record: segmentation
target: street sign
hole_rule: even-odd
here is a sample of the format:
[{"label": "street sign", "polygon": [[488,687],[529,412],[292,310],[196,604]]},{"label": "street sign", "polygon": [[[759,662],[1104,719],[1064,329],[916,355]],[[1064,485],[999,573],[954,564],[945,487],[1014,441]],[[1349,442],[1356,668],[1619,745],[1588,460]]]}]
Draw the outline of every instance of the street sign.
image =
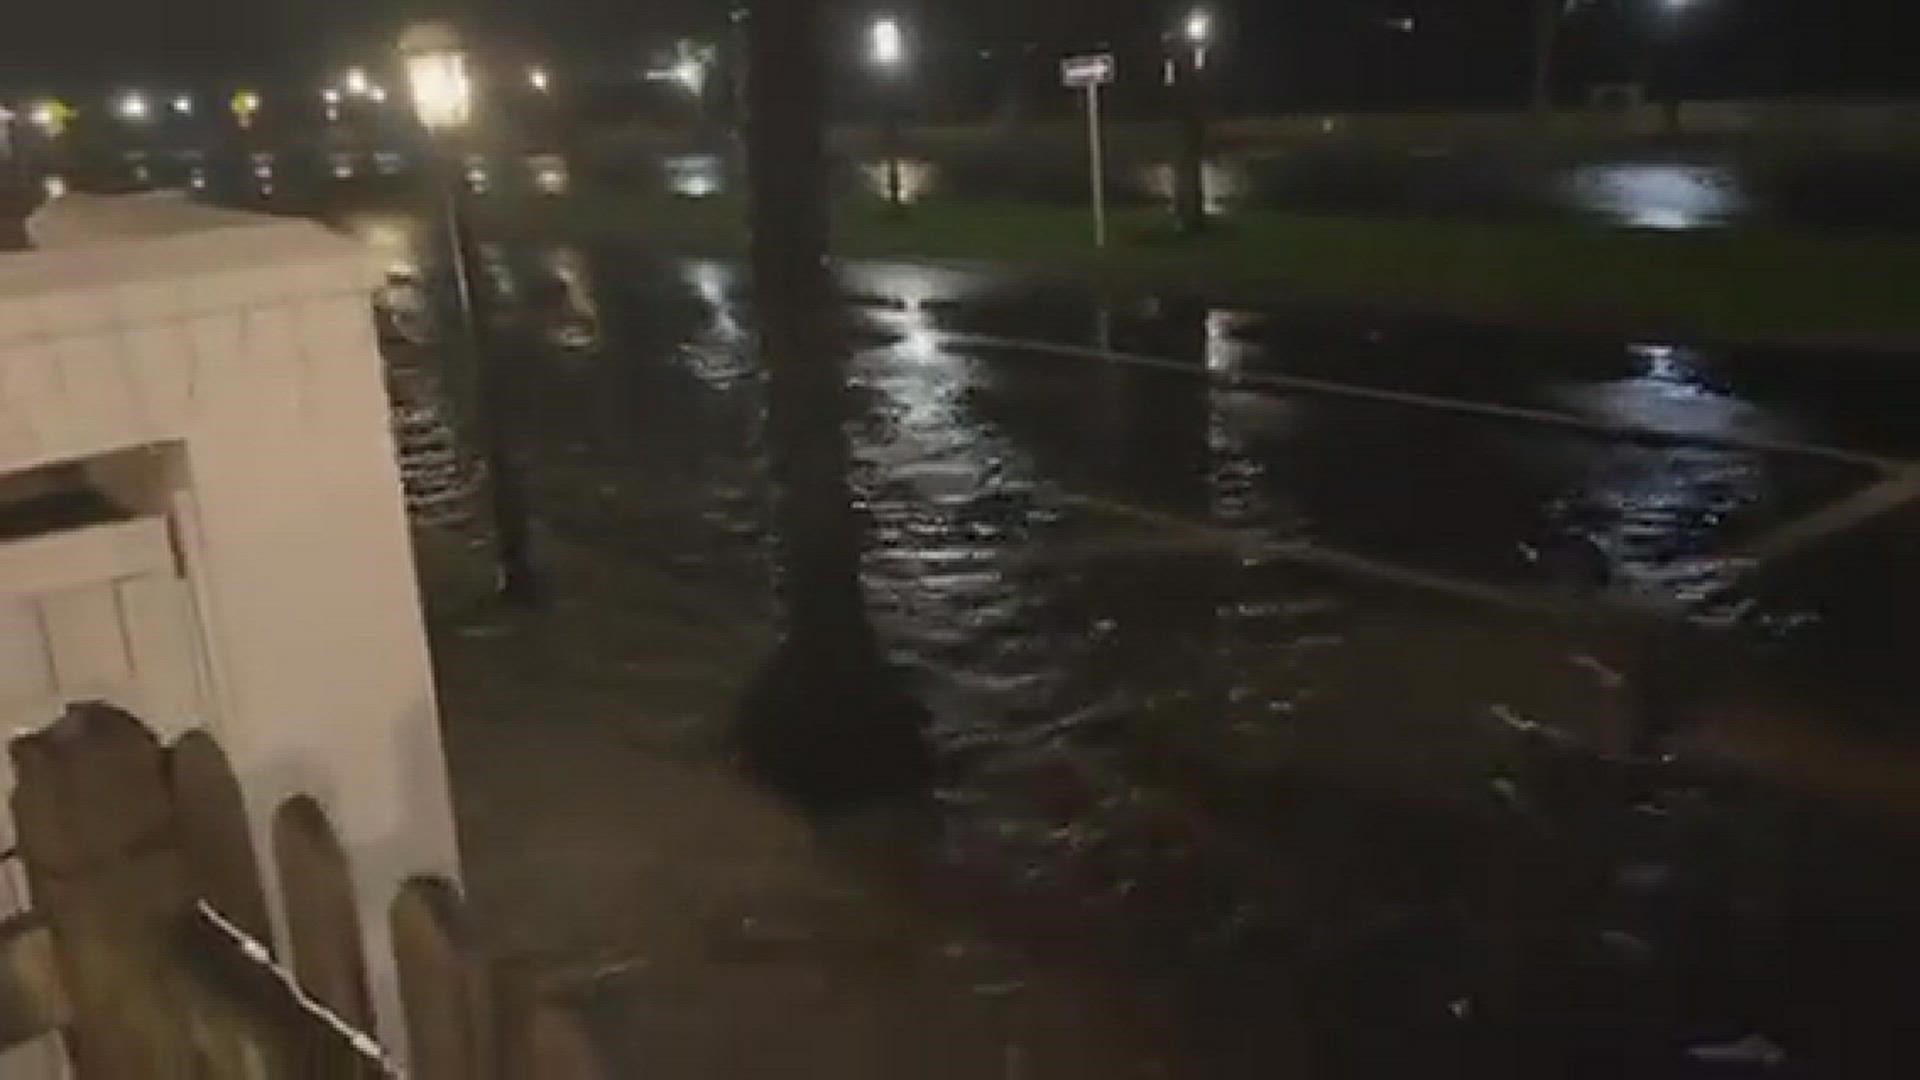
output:
[{"label": "street sign", "polygon": [[1065,58],[1061,64],[1062,85],[1071,89],[1084,89],[1113,83],[1117,68],[1115,57],[1111,54],[1089,54]]},{"label": "street sign", "polygon": [[1082,55],[1065,58],[1061,63],[1062,83],[1066,88],[1083,91],[1086,97],[1086,112],[1088,124],[1089,152],[1096,247],[1105,248],[1107,240],[1107,227],[1105,201],[1105,166],[1100,101],[1101,88],[1115,81],[1117,66],[1115,57],[1108,53]]}]

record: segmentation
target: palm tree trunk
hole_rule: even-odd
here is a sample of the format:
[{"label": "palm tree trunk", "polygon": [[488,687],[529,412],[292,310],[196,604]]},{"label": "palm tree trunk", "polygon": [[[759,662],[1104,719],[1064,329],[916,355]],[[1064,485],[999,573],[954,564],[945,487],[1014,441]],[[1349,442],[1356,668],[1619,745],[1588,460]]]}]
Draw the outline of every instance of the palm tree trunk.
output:
[{"label": "palm tree trunk", "polygon": [[828,267],[827,165],[824,136],[827,74],[822,6],[819,0],[755,0],[749,22],[748,122],[751,252],[762,359],[768,375],[767,437],[781,565],[785,631],[779,650],[748,694],[738,727],[750,766],[790,795],[815,805],[858,801],[920,785],[926,766],[917,706],[898,690],[880,657],[859,579],[861,532],[849,489],[846,423],[850,415],[837,301]]}]

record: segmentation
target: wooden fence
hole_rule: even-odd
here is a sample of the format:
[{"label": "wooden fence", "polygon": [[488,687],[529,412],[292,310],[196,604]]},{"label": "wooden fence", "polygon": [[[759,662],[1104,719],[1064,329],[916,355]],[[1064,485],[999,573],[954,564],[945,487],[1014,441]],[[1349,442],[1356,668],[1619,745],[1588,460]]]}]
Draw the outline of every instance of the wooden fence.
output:
[{"label": "wooden fence", "polygon": [[[204,733],[190,733],[167,747],[137,718],[106,705],[81,705],[48,728],[12,742],[18,848],[32,891],[33,911],[0,929],[0,1042],[58,1033],[79,1080],[141,1078],[366,1080],[403,1074],[374,1037],[363,941],[347,858],[319,802],[302,795],[275,809],[271,830],[291,957],[273,955],[266,897],[238,783],[220,747]],[[387,910],[410,1047],[407,1075],[427,1080],[586,1080],[604,1075],[572,1014],[543,999],[527,968],[490,957],[472,932],[458,888],[440,877],[419,877],[403,884]]]}]

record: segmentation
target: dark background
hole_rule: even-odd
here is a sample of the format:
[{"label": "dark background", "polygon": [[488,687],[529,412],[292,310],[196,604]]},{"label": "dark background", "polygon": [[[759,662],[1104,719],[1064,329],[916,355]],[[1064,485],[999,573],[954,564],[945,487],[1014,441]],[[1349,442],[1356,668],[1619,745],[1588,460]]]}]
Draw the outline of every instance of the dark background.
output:
[{"label": "dark background", "polygon": [[[604,71],[630,70],[675,36],[725,37],[732,0],[470,0],[454,6],[411,0],[16,0],[0,25],[0,84],[17,91],[172,83],[316,78],[350,63],[377,61],[405,20],[425,14],[450,15],[510,51]],[[1431,107],[1518,104],[1524,96],[1529,49],[1529,0],[1214,0],[1223,28],[1221,91],[1242,109]],[[1692,96],[1894,94],[1920,90],[1920,5],[1874,0],[1692,0],[1681,22],[1679,78]],[[1151,70],[1155,39],[1186,7],[1155,0],[832,0],[850,57],[863,22],[881,9],[898,12],[914,29],[917,78],[935,111],[962,112],[1024,80],[1040,95],[1060,52],[1108,44]],[[1649,56],[1644,30],[1661,0],[1593,0],[1569,20],[1561,74],[1562,96],[1572,101],[1587,82],[1625,78]],[[1412,35],[1390,29],[1389,18],[1414,17]]]}]

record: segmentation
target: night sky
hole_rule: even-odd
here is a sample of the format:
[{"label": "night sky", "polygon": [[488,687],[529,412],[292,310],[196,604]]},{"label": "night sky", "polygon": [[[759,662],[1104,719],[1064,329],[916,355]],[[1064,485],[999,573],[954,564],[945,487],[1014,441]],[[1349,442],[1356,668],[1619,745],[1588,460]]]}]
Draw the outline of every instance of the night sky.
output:
[{"label": "night sky", "polygon": [[[106,84],[304,76],[372,58],[411,13],[450,12],[516,48],[561,58],[592,53],[607,61],[634,57],[676,34],[719,34],[730,0],[466,0],[456,6],[420,0],[15,0],[0,33],[0,87],[87,89]],[[1529,0],[1218,0],[1214,5],[1231,28],[1225,69],[1235,103],[1247,108],[1515,104],[1526,82]],[[1684,44],[1689,91],[1701,95],[1920,92],[1920,5],[1884,0],[1692,0]],[[1152,34],[1185,6],[1152,0],[834,0],[849,25],[884,7],[908,18],[937,63],[958,64],[981,48],[1031,41],[1043,63],[1059,51],[1111,41],[1121,49],[1149,50]],[[1569,92],[1590,80],[1620,77],[1643,51],[1621,11],[1661,0],[1594,0],[1596,7],[1573,17],[1565,48],[1563,82]],[[1410,36],[1388,29],[1389,17],[1412,15],[1417,29]]]}]

